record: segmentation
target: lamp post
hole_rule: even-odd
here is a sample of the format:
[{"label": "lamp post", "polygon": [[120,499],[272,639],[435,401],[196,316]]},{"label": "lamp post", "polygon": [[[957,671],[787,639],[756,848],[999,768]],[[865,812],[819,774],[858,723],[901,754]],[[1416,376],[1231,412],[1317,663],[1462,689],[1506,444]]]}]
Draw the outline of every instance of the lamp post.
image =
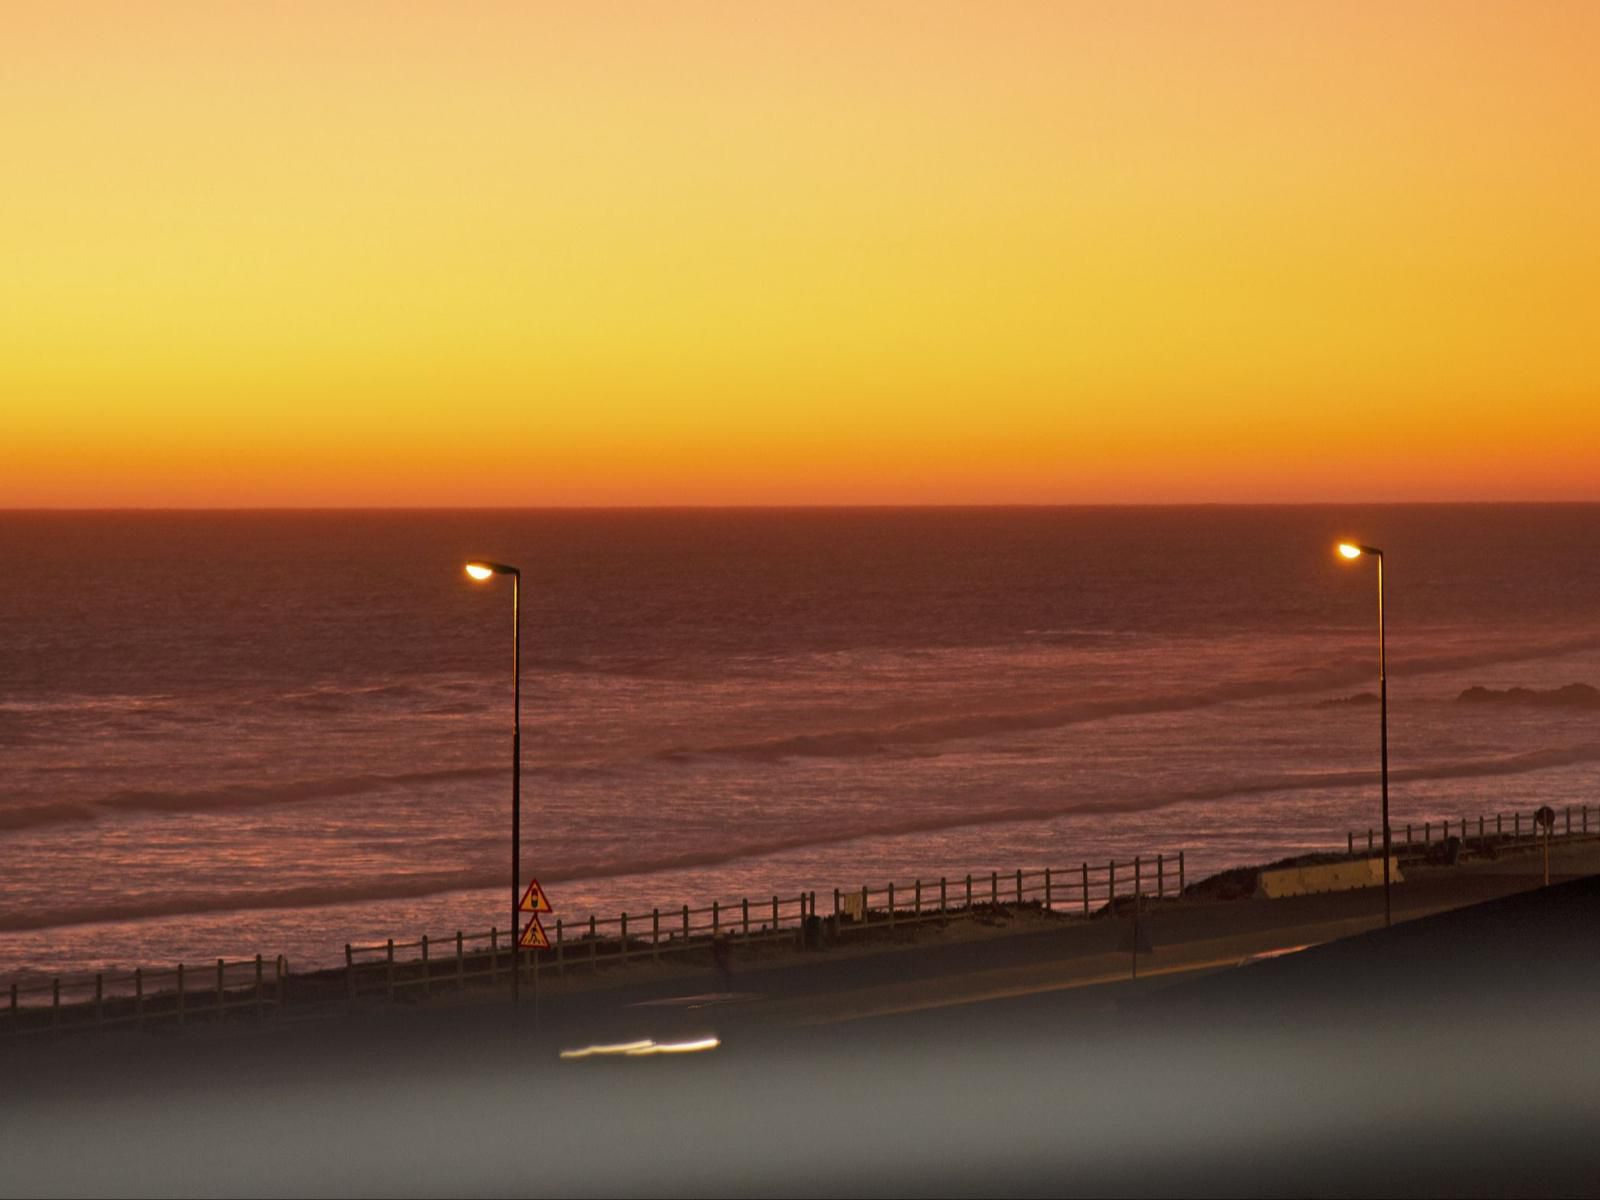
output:
[{"label": "lamp post", "polygon": [[1346,560],[1354,560],[1366,556],[1374,557],[1377,566],[1380,699],[1381,817],[1383,840],[1383,872],[1386,927],[1392,925],[1392,913],[1390,871],[1391,838],[1389,816],[1388,781],[1386,661],[1384,606],[1384,557],[1382,549],[1350,542],[1340,542],[1336,550]]},{"label": "lamp post", "polygon": [[476,560],[466,564],[465,570],[472,579],[481,582],[489,580],[495,575],[510,575],[512,582],[512,645],[514,696],[513,703],[512,764],[511,875],[512,880],[510,933],[512,970],[511,981],[513,1006],[518,1005],[520,977],[518,954],[520,873],[520,570],[512,566],[485,560]]}]

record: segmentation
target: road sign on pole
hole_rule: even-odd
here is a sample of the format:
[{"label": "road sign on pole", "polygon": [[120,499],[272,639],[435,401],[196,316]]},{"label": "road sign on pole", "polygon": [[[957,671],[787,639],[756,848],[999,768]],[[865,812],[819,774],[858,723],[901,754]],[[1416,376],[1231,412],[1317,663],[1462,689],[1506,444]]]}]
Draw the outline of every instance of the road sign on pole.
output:
[{"label": "road sign on pole", "polygon": [[519,910],[524,913],[547,914],[553,913],[553,908],[536,878],[530,882],[519,903]]},{"label": "road sign on pole", "polygon": [[522,931],[518,941],[519,948],[528,949],[549,949],[550,943],[537,915],[531,917]]},{"label": "road sign on pole", "polygon": [[1539,807],[1534,816],[1535,824],[1543,829],[1544,875],[1544,886],[1548,887],[1550,880],[1550,839],[1555,823],[1555,812],[1549,805]]}]

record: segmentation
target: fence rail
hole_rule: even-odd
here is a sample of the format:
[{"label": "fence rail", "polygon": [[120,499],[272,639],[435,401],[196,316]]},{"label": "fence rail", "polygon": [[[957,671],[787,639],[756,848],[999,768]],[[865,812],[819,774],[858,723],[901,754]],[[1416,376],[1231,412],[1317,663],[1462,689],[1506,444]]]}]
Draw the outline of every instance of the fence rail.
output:
[{"label": "fence rail", "polygon": [[879,890],[867,885],[848,891],[834,890],[833,904],[836,935],[842,938],[885,927],[969,917],[986,908],[1036,903],[1048,912],[1088,915],[1119,897],[1138,895],[1160,899],[1181,896],[1186,884],[1184,851],[1136,857],[1130,860],[1010,872],[923,881],[919,878],[903,885],[891,882]]},{"label": "fence rail", "polygon": [[243,1010],[258,1018],[287,1006],[289,971],[287,960],[281,955],[269,960],[258,954],[252,958],[158,967],[11,982],[6,989],[5,1028],[13,1034],[165,1023],[181,1026],[194,1021],[216,1021]]},{"label": "fence rail", "polygon": [[[680,907],[604,918],[595,915],[571,924],[558,917],[550,927],[551,945],[547,950],[516,949],[514,932],[495,927],[483,932],[467,933],[459,930],[441,937],[423,935],[412,941],[345,946],[346,994],[351,1001],[380,994],[391,1001],[398,992],[419,988],[424,995],[441,988],[464,988],[469,980],[508,977],[514,962],[526,978],[550,971],[562,977],[570,970],[598,971],[600,967],[645,958],[655,961],[692,952],[703,953],[713,938],[724,937],[745,944],[795,938],[814,909],[814,892],[794,896]],[[418,952],[414,957],[396,957],[408,951]]]},{"label": "fence rail", "polygon": [[[1536,826],[1534,812],[1513,811],[1477,816],[1474,821],[1466,817],[1389,826],[1391,846],[1402,852],[1420,845],[1426,848],[1455,836],[1467,845],[1501,846],[1539,842],[1547,835]],[[1600,806],[1580,805],[1555,810],[1555,824],[1548,834],[1552,840],[1579,839],[1600,835]],[[1381,828],[1369,827],[1364,831],[1365,849],[1367,853],[1382,852]],[[1347,854],[1355,855],[1363,841],[1356,830],[1347,832]]]},{"label": "fence rail", "polygon": [[[423,935],[414,940],[345,946],[345,994],[350,1001],[380,997],[389,1001],[406,991],[463,990],[472,980],[496,980],[518,968],[524,980],[553,971],[559,978],[571,970],[590,971],[644,957],[656,962],[673,955],[704,955],[713,940],[721,936],[735,945],[806,938],[807,919],[821,917],[815,890],[789,898],[748,899],[606,917],[592,915],[576,924],[555,920],[549,949],[514,950],[512,934],[496,926],[485,932]],[[1183,852],[1102,863],[964,877],[954,884],[947,878],[833,892],[832,919],[823,935],[841,939],[922,922],[961,919],[1007,904],[1037,904],[1056,912],[1091,914],[1094,908],[1121,896],[1178,897],[1186,884]]]},{"label": "fence rail", "polygon": [[[895,882],[834,891],[828,918],[819,913],[817,892],[667,908],[551,924],[552,944],[547,950],[516,950],[516,930],[461,931],[373,945],[346,944],[344,968],[301,975],[342,974],[344,1002],[424,996],[483,980],[493,984],[516,968],[536,982],[544,973],[597,972],[607,966],[705,953],[718,937],[740,944],[845,940],[919,924],[972,918],[1011,905],[1037,905],[1042,911],[1085,918],[1127,896],[1180,900],[1188,888],[1184,850],[1125,860]],[[0,997],[0,1031],[13,1034],[218,1021],[243,1013],[260,1019],[288,1009],[291,987],[289,963],[283,956],[247,958],[10,982]],[[1600,805],[1560,809],[1548,834],[1536,827],[1532,812],[1516,811],[1391,827],[1391,841],[1401,852],[1431,849],[1454,835],[1469,849],[1518,848],[1550,840],[1600,838]],[[1378,830],[1348,831],[1345,852],[1352,856],[1382,847]]]}]

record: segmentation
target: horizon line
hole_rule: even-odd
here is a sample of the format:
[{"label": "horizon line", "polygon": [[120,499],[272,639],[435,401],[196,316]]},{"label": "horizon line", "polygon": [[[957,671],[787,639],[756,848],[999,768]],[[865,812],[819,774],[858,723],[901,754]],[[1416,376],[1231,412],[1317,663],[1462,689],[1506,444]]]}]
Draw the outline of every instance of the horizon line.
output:
[{"label": "horizon line", "polygon": [[1570,500],[1528,499],[1460,500],[1137,501],[888,503],[581,504],[512,505],[140,505],[106,506],[73,505],[0,507],[0,516],[51,514],[245,514],[336,513],[701,512],[957,511],[1188,509],[1307,508],[1548,507],[1600,507],[1600,498]]}]

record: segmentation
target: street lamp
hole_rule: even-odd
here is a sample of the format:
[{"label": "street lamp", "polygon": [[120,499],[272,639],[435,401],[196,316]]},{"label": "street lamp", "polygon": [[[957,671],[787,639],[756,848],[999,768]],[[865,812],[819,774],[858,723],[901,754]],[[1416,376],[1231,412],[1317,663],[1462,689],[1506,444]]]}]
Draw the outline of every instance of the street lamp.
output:
[{"label": "street lamp", "polygon": [[1383,871],[1386,926],[1392,925],[1390,870],[1391,838],[1389,816],[1388,784],[1386,661],[1384,609],[1384,557],[1382,549],[1350,542],[1340,542],[1336,551],[1345,559],[1353,561],[1367,555],[1376,559],[1377,566],[1380,700],[1381,789],[1382,793],[1381,817],[1383,838]]},{"label": "street lamp", "polygon": [[520,570],[512,566],[485,560],[476,560],[465,564],[466,573],[475,581],[484,582],[498,574],[510,576],[512,581],[513,630],[512,634],[514,697],[513,706],[511,862],[512,877],[510,934],[512,963],[512,1002],[515,1007],[519,1001],[518,936],[520,883]]}]

